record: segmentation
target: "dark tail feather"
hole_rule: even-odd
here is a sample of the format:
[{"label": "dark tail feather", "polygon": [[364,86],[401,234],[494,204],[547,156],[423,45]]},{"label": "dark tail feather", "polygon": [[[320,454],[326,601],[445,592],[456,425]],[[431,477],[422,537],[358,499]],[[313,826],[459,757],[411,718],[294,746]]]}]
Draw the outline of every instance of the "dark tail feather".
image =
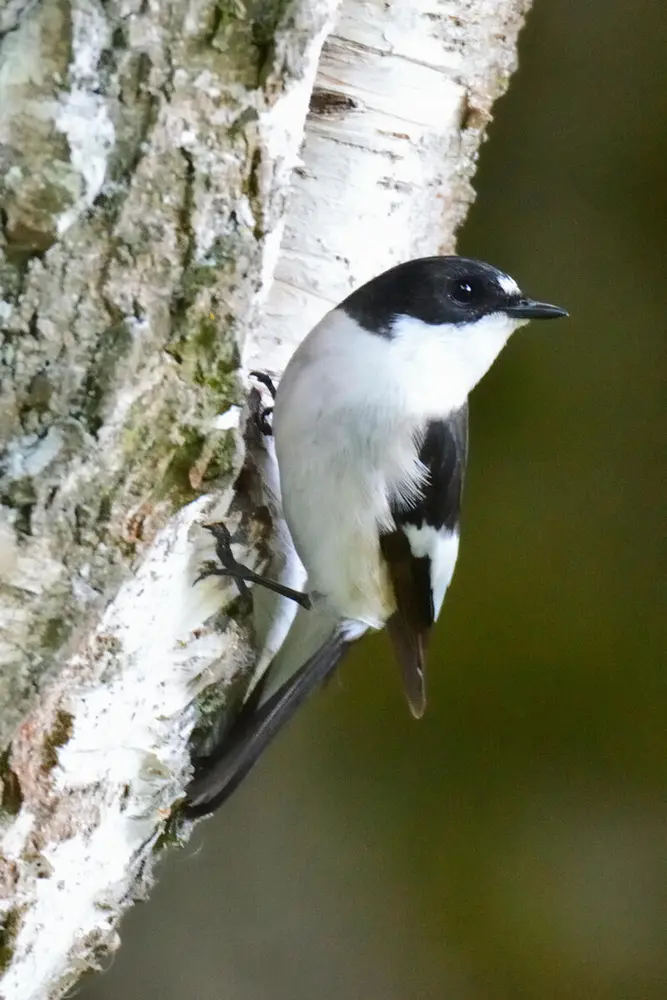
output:
[{"label": "dark tail feather", "polygon": [[337,667],[350,643],[338,634],[334,634],[292,677],[262,705],[253,711],[252,701],[246,706],[219,748],[200,762],[193,778],[186,790],[185,817],[193,819],[212,813],[228,798],[245,777],[282,726],[287,722],[313,689],[321,685]]},{"label": "dark tail feather", "polygon": [[396,658],[401,669],[404,690],[412,715],[418,719],[423,716],[426,706],[425,671],[425,648],[428,635],[426,631],[417,631],[399,612],[395,612],[388,620],[386,625]]}]

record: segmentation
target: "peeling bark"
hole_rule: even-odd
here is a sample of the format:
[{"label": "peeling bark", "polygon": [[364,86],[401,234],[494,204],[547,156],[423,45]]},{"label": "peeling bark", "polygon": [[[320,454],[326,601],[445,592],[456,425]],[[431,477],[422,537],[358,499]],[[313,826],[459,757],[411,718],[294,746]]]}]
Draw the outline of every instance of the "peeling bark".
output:
[{"label": "peeling bark", "polygon": [[238,422],[244,363],[278,371],[309,326],[354,286],[401,259],[449,249],[472,196],[470,182],[493,102],[507,85],[528,0],[408,0],[371,4],[347,0],[316,64],[335,14],[334,0],[148,0],[10,0],[0,7],[0,329],[3,339],[0,402],[0,665],[1,897],[0,994],[8,1000],[57,996],[102,954],[116,947],[119,914],[150,881],[150,863],[164,842],[167,818],[187,776],[189,739],[253,665],[254,626],[232,587],[192,585],[209,545],[200,522],[231,512],[244,559],[262,558],[266,523],[252,516],[258,483],[233,488],[245,454]]}]

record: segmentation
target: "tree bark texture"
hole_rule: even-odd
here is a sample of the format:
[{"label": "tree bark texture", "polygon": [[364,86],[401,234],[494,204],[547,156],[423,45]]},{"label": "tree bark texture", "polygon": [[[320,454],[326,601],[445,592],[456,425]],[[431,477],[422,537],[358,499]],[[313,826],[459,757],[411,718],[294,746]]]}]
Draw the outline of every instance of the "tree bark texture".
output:
[{"label": "tree bark texture", "polygon": [[348,0],[338,9],[328,0],[0,0],[0,617],[0,838],[0,996],[8,1000],[56,997],[117,943],[118,917],[150,880],[151,862],[164,843],[165,823],[187,780],[189,740],[254,665],[254,624],[232,586],[193,583],[211,545],[200,523],[223,515],[238,529],[239,557],[253,563],[267,559],[267,521],[252,515],[259,486],[247,473],[234,488],[245,457],[240,421],[248,367],[279,370],[307,329],[355,286],[401,259],[449,250],[473,195],[470,182],[493,102],[504,91],[515,64],[517,36],[530,0]]}]

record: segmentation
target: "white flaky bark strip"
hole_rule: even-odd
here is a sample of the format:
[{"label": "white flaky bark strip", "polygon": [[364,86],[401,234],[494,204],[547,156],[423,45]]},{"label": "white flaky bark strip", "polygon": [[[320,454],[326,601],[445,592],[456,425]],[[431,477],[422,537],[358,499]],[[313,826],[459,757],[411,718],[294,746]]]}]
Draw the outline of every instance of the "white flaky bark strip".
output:
[{"label": "white flaky bark strip", "polygon": [[[59,995],[97,956],[116,947],[118,918],[150,877],[150,864],[166,815],[181,793],[188,770],[188,740],[196,720],[192,697],[213,679],[227,681],[248,664],[249,646],[232,622],[222,627],[216,615],[233,590],[210,582],[192,586],[208,544],[199,524],[227,512],[230,496],[203,497],[178,513],[148,546],[132,578],[124,583],[89,636],[84,636],[34,713],[22,725],[13,744],[12,768],[19,778],[24,800],[2,832],[0,887],[5,921],[0,995],[6,1000],[42,1000]],[[260,300],[277,274],[258,331],[245,347],[245,364],[280,371],[297,342],[323,313],[361,282],[401,259],[448,250],[472,196],[470,181],[493,101],[503,92],[514,67],[517,35],[530,0],[396,0],[392,3],[346,0],[320,61],[284,233],[278,224],[266,241],[257,287]],[[302,53],[302,73],[259,122],[270,161],[282,163],[284,187],[296,155],[325,27],[313,33]],[[53,731],[53,768],[35,766],[35,735]],[[92,199],[98,178],[90,172],[82,197]]]}]

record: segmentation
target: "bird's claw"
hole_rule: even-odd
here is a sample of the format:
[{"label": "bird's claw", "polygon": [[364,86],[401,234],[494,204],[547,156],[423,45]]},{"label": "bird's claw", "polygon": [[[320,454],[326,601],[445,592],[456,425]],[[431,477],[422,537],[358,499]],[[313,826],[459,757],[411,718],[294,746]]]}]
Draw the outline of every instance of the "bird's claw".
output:
[{"label": "bird's claw", "polygon": [[277,390],[274,381],[268,373],[256,370],[249,371],[249,376],[255,379],[266,387],[275,401],[275,399]]},{"label": "bird's claw", "polygon": [[222,522],[213,522],[202,525],[215,537],[215,554],[220,564],[216,566],[209,564],[207,568],[203,569],[193,583],[197,584],[210,576],[217,576],[234,579],[241,595],[245,596],[249,593],[249,589],[243,577],[248,571],[237,561],[232,552],[231,545],[231,537],[228,527]]},{"label": "bird's claw", "polygon": [[267,579],[237,561],[233,555],[231,548],[231,537],[228,529],[221,521],[202,525],[212,533],[216,541],[215,550],[216,555],[221,565],[204,570],[199,576],[196,582],[211,575],[216,575],[234,579],[239,589],[240,593],[244,596],[249,593],[248,583],[256,584],[294,601],[307,610],[311,607],[311,602],[308,594],[283,585],[279,582]]},{"label": "bird's claw", "polygon": [[273,407],[263,407],[257,415],[257,424],[261,432],[266,436],[273,436],[272,426],[267,418],[273,413]]},{"label": "bird's claw", "polygon": [[[266,406],[260,408],[256,416],[256,422],[260,432],[267,436],[272,436],[273,433],[271,424],[267,418],[273,413],[273,406]],[[267,388],[273,400],[275,400],[277,390],[273,379],[265,372],[254,370],[248,374]]]}]

